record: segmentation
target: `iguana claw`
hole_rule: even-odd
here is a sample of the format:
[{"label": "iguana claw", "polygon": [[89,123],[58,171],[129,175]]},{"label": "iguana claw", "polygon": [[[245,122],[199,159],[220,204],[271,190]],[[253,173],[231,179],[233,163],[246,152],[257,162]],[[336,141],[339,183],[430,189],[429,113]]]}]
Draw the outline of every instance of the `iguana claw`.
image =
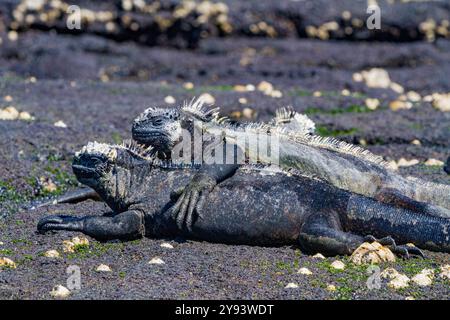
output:
[{"label": "iguana claw", "polygon": [[181,189],[171,194],[171,199],[178,198],[175,204],[172,208],[172,216],[180,230],[192,231],[192,226],[196,217],[195,215],[198,215],[205,198],[214,187],[217,181],[205,174],[197,174],[192,180],[184,189]]},{"label": "iguana claw", "polygon": [[368,235],[364,237],[364,241],[372,242],[376,242],[375,241],[388,248],[394,253],[406,259],[412,258],[411,257],[411,255],[416,256],[418,256],[422,258],[426,258],[423,252],[418,248],[414,246],[402,245],[397,245],[395,241],[392,237],[388,236],[380,239],[378,239],[371,235]]}]

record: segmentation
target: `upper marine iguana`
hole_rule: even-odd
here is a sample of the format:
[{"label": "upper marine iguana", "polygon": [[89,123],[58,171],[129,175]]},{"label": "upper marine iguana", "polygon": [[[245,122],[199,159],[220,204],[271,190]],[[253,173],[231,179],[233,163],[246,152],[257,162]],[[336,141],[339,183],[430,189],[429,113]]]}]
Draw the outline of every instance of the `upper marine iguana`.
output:
[{"label": "upper marine iguana", "polygon": [[[450,218],[450,186],[425,181],[411,177],[403,177],[391,170],[382,158],[364,149],[333,138],[314,135],[314,124],[308,117],[284,110],[284,118],[289,119],[295,115],[303,117],[291,128],[281,125],[283,121],[273,121],[269,123],[232,124],[219,117],[217,108],[204,107],[204,101],[199,99],[186,103],[182,107],[169,109],[149,108],[135,120],[132,129],[133,139],[145,145],[169,152],[181,139],[181,128],[186,127],[190,130],[194,127],[204,133],[224,138],[225,144],[236,145],[240,150],[263,163],[273,162],[273,157],[259,151],[256,144],[248,145],[245,135],[257,135],[262,139],[268,138],[278,142],[278,165],[284,170],[295,169],[305,174],[316,177],[339,188],[374,198],[385,203],[399,205],[408,208],[416,208],[416,201],[422,202],[423,209],[435,215]],[[203,184],[201,179],[195,179],[187,187],[177,204],[183,217],[186,207],[194,208],[199,194],[202,193]],[[188,215],[192,214],[194,210],[189,210]],[[189,190],[195,190],[194,195]]]},{"label": "upper marine iguana", "polygon": [[114,216],[86,216],[81,218],[70,216],[47,216],[38,223],[38,231],[61,230],[80,231],[100,240],[121,239],[133,239],[143,237],[162,237],[182,235],[191,238],[214,242],[271,246],[297,244],[304,251],[310,253],[320,252],[326,255],[351,254],[362,242],[381,237],[380,243],[385,244],[396,253],[407,256],[411,254],[423,255],[417,247],[395,244],[412,242],[420,248],[446,252],[450,252],[450,220],[416,212],[379,202],[374,199],[349,192],[311,178],[289,175],[283,172],[267,170],[253,166],[240,167],[235,175],[216,185],[199,206],[199,214],[195,220],[186,222],[191,224],[190,229],[185,225],[180,229],[170,213],[174,203],[171,192],[188,183],[197,170],[190,165],[174,166],[150,156],[137,147],[117,146],[89,142],[73,159],[73,171],[80,182],[93,188],[114,212]]}]

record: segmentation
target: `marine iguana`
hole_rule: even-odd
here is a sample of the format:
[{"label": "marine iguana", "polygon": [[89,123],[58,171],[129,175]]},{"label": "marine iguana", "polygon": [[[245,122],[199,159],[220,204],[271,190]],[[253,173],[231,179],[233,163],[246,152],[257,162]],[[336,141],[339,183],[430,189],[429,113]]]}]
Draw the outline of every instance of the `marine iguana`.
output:
[{"label": "marine iguana", "polygon": [[241,166],[235,175],[216,185],[200,205],[198,218],[187,222],[192,224],[191,228],[179,228],[171,213],[174,203],[171,192],[191,181],[197,169],[190,165],[174,166],[149,155],[136,146],[112,145],[89,143],[73,159],[73,171],[80,182],[94,189],[113,211],[115,215],[77,217],[69,216],[48,216],[39,221],[37,228],[42,234],[50,230],[79,231],[100,240],[123,239],[134,239],[142,237],[172,237],[182,235],[189,238],[213,242],[273,246],[296,244],[307,253],[320,252],[327,256],[350,254],[363,242],[381,237],[380,243],[386,245],[394,252],[405,256],[423,254],[417,247],[395,244],[412,242],[420,248],[446,252],[450,252],[450,220],[416,212],[403,208],[385,204],[368,197],[345,191],[328,184],[308,177],[289,175],[283,172],[271,171],[269,166]]},{"label": "marine iguana", "polygon": [[[435,215],[450,218],[450,186],[425,181],[411,177],[404,178],[390,169],[382,157],[375,155],[364,149],[333,138],[314,135],[314,123],[305,116],[299,120],[294,128],[287,128],[277,125],[277,120],[270,123],[250,123],[242,125],[233,124],[218,116],[218,108],[207,108],[203,100],[199,99],[184,104],[181,108],[166,109],[149,108],[134,121],[132,132],[135,140],[146,145],[154,146],[159,150],[169,151],[180,139],[179,132],[183,126],[195,126],[204,133],[224,138],[228,145],[236,144],[238,148],[263,163],[273,163],[273,157],[259,151],[257,144],[249,145],[246,136],[255,135],[262,140],[268,138],[278,142],[278,165],[284,170],[296,169],[301,172],[321,179],[339,188],[374,198],[389,204],[402,205],[406,208],[416,207],[415,201],[420,201],[427,211]],[[201,180],[196,179],[186,188],[201,190],[198,186]],[[192,203],[198,197],[183,197],[183,202],[189,201],[189,207],[195,207]],[[281,113],[288,119],[297,113],[286,109]]]}]

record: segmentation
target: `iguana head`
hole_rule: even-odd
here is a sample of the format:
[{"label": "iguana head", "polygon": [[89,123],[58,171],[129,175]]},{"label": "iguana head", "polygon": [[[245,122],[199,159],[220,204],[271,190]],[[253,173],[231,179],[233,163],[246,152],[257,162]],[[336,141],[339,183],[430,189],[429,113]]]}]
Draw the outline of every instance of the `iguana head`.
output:
[{"label": "iguana head", "polygon": [[153,147],[158,152],[169,153],[176,143],[182,141],[183,129],[193,132],[194,122],[208,122],[218,116],[218,108],[211,108],[207,106],[205,100],[201,98],[193,99],[189,102],[184,102],[181,107],[171,108],[164,108],[152,107],[147,109],[134,120],[132,130],[132,136],[134,140],[143,145]]},{"label": "iguana head", "polygon": [[134,143],[125,143],[121,145],[112,145],[94,142],[90,142],[76,153],[72,163],[72,169],[79,182],[93,188],[107,203],[109,199],[114,199],[113,203],[126,202],[129,200],[128,193],[130,185],[142,176],[145,176],[150,173],[145,171],[150,171],[154,160],[152,149],[146,149]]}]

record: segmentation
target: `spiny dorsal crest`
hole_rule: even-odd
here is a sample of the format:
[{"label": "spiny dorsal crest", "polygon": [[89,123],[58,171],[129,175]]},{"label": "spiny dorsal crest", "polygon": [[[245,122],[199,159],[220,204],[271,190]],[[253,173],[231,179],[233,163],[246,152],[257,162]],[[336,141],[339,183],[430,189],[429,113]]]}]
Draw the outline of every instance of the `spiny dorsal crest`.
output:
[{"label": "spiny dorsal crest", "polygon": [[315,131],[315,123],[306,115],[298,113],[290,106],[286,107],[280,108],[276,110],[276,116],[274,120],[276,126],[280,126],[288,128],[291,130],[295,130],[307,134],[313,134]]},{"label": "spiny dorsal crest", "polygon": [[126,140],[119,145],[115,144],[114,145],[103,143],[95,142],[90,142],[85,146],[83,146],[81,150],[74,155],[79,157],[81,154],[98,155],[107,157],[111,161],[117,160],[117,149],[123,149],[128,151],[134,155],[144,160],[154,160],[154,151],[152,147],[147,148],[131,140]]},{"label": "spiny dorsal crest", "polygon": [[311,146],[325,149],[339,153],[347,154],[370,162],[387,168],[389,167],[388,163],[380,156],[376,155],[365,149],[335,138],[318,136],[317,135],[305,134],[301,132],[294,132],[288,131],[282,127],[277,130],[277,135],[283,138],[300,143]]},{"label": "spiny dorsal crest", "polygon": [[199,98],[195,99],[195,97],[189,102],[185,101],[182,106],[181,109],[182,112],[191,116],[199,120],[204,122],[208,122],[215,118],[217,118],[219,109],[218,107],[213,108],[210,106],[205,106],[206,102],[205,99],[200,96]]}]

